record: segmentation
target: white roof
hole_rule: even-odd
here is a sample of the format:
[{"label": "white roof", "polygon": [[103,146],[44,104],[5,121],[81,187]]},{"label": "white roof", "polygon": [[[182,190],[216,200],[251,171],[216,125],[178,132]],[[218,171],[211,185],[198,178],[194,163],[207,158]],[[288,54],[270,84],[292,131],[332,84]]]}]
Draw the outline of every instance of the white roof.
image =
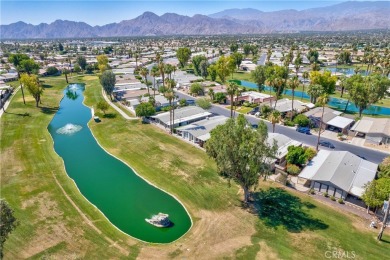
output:
[{"label": "white roof", "polygon": [[339,116],[334,117],[334,118],[327,122],[327,124],[333,126],[343,129],[350,125],[350,124],[355,120],[340,116]]},{"label": "white roof", "polygon": [[263,93],[261,93],[253,91],[248,91],[246,92],[242,92],[241,96],[250,96],[254,98],[268,98],[272,97],[271,95]]},{"label": "white roof", "polygon": [[[204,118],[208,116],[212,115],[212,113],[206,111],[199,107],[193,106],[188,106],[183,108],[175,109],[174,111],[175,115],[175,119],[173,124],[178,124],[182,122]],[[165,112],[151,117],[158,119],[168,125],[170,125],[169,118],[169,112]]]},{"label": "white roof", "polygon": [[317,155],[303,170],[299,176],[299,177],[316,181],[328,182],[352,194],[360,197],[364,191],[365,184],[373,180],[375,177],[378,165],[360,158],[352,153],[345,151],[334,151],[320,150]]},{"label": "white roof", "polygon": [[278,149],[276,153],[276,157],[279,159],[280,159],[287,155],[289,146],[301,146],[302,144],[301,142],[294,140],[282,134],[276,133],[269,133],[268,136],[267,142],[269,145],[273,145],[275,139]]}]

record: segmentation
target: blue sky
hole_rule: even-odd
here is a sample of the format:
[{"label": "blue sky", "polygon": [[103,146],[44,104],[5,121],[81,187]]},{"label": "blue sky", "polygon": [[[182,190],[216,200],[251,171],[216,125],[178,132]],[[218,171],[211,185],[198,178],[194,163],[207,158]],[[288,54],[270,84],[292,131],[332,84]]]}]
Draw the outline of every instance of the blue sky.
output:
[{"label": "blue sky", "polygon": [[146,0],[142,1],[138,0],[120,0],[113,1],[91,0],[75,1],[53,0],[40,1],[36,0],[25,1],[21,0],[0,0],[0,5],[1,13],[0,24],[8,24],[19,21],[22,21],[36,25],[42,22],[49,23],[58,19],[85,22],[91,25],[102,25],[117,22],[134,18],[146,11],[150,11],[160,15],[170,12],[191,16],[195,14],[209,14],[232,8],[253,8],[265,11],[270,11],[286,9],[293,9],[300,10],[315,7],[327,6],[342,2],[338,0],[330,0],[326,1],[314,0],[308,1],[276,0],[272,1],[268,0],[247,1],[243,0],[219,0],[215,1],[211,0],[200,0],[196,1],[192,0],[173,1],[153,0],[155,1]]}]

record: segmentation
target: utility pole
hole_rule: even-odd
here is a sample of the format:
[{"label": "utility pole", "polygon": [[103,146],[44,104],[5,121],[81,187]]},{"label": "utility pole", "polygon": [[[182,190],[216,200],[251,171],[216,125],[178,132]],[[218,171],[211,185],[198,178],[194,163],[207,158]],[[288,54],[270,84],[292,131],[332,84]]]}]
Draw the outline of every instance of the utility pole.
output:
[{"label": "utility pole", "polygon": [[383,233],[386,226],[387,220],[389,214],[390,206],[390,196],[389,194],[389,198],[385,214],[382,225],[381,229],[377,237],[377,241],[378,240],[380,241],[382,238]]}]

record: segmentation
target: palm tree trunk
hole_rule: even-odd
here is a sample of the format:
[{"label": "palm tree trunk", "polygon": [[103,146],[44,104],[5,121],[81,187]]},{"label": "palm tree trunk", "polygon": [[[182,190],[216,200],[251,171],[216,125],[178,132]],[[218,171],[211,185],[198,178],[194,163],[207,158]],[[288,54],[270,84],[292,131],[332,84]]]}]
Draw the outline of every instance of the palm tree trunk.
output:
[{"label": "palm tree trunk", "polygon": [[231,109],[230,117],[233,118],[233,95],[231,95],[231,108],[230,111]]},{"label": "palm tree trunk", "polygon": [[272,109],[272,99],[271,96],[272,98],[271,86],[269,86],[270,90],[270,106]]},{"label": "palm tree trunk", "polygon": [[348,99],[346,105],[344,109],[344,113],[346,113],[349,103],[350,99]]},{"label": "palm tree trunk", "polygon": [[303,88],[301,96],[301,100],[303,100],[304,90],[305,87],[303,83],[302,86]]},{"label": "palm tree trunk", "polygon": [[173,98],[173,102],[172,117],[172,130],[171,130],[173,134],[174,127],[175,113],[174,103],[174,99]]},{"label": "palm tree trunk", "polygon": [[325,105],[323,107],[321,119],[319,128],[318,137],[316,149],[317,152],[319,149],[319,145],[321,133],[322,127],[323,117],[324,113],[324,109]]},{"label": "palm tree trunk", "polygon": [[156,92],[155,83],[155,77],[153,77],[153,94],[155,99],[155,90]]},{"label": "palm tree trunk", "polygon": [[273,125],[273,132],[274,134],[275,130],[276,123],[271,124]]},{"label": "palm tree trunk", "polygon": [[295,91],[296,90],[292,89],[292,103],[291,116],[290,121],[292,121],[294,111],[294,107],[293,109],[294,105],[294,99]]},{"label": "palm tree trunk", "polygon": [[[23,88],[23,84],[20,84],[22,95],[23,99],[23,103],[26,104],[25,102],[25,98]],[[20,74],[18,70],[18,77],[20,81]]]},{"label": "palm tree trunk", "polygon": [[341,90],[341,96],[340,96],[342,99],[344,92],[344,87],[342,87]]},{"label": "palm tree trunk", "polygon": [[147,80],[147,76],[145,76],[145,84],[147,87],[148,94],[150,97],[149,85],[148,87]]}]

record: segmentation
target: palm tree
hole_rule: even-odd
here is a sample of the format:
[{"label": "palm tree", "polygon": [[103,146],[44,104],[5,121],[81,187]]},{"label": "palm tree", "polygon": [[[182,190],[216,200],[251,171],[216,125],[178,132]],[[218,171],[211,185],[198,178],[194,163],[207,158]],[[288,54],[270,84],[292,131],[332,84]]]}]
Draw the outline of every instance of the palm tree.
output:
[{"label": "palm tree", "polygon": [[318,152],[319,148],[319,145],[321,133],[322,126],[323,122],[323,118],[324,114],[325,106],[328,102],[329,99],[327,94],[324,94],[319,97],[318,98],[317,102],[318,102],[321,107],[322,105],[322,113],[320,123],[318,134],[318,137],[316,149]]},{"label": "palm tree", "polygon": [[293,115],[294,111],[294,103],[295,89],[300,86],[300,82],[297,76],[295,76],[287,82],[288,87],[292,90],[292,103],[291,116],[290,120],[292,120]]},{"label": "palm tree", "polygon": [[227,93],[230,97],[230,102],[231,113],[230,117],[233,118],[233,106],[234,100],[233,102],[234,96],[235,95],[238,88],[238,87],[237,83],[233,82],[230,82],[227,87]]},{"label": "palm tree", "polygon": [[270,121],[273,127],[273,134],[275,131],[275,125],[280,122],[281,118],[281,115],[279,111],[275,110],[273,110],[269,116],[268,120]]},{"label": "palm tree", "polygon": [[239,96],[240,98],[242,91],[243,93],[242,89],[241,89],[237,87],[236,92],[235,90],[236,100],[234,111],[234,116],[237,108],[237,106],[239,102]]},{"label": "palm tree", "polygon": [[270,63],[270,59],[272,54],[272,50],[269,48],[267,51],[267,59],[266,57],[268,63],[269,61]]},{"label": "palm tree", "polygon": [[162,77],[163,86],[165,87],[165,75],[164,77],[165,73],[165,64],[162,62],[161,61],[158,65],[158,67],[160,74]]},{"label": "palm tree", "polygon": [[174,91],[175,81],[173,80],[166,79],[166,86],[167,86],[164,93],[164,96],[168,99],[170,107],[170,131],[171,135],[173,133],[174,123],[174,108],[173,103],[176,98],[177,98]]},{"label": "palm tree", "polygon": [[297,78],[298,76],[298,72],[302,63],[302,58],[300,52],[298,51],[296,59],[294,61],[294,66],[296,74]]},{"label": "palm tree", "polygon": [[150,74],[153,78],[153,90],[154,94],[153,92],[154,98],[155,96],[156,87],[155,84],[156,86],[155,78],[159,76],[159,74],[160,76],[159,71],[157,66],[153,66],[151,70]]},{"label": "palm tree", "polygon": [[[309,73],[308,71],[304,71],[302,74],[302,76],[305,80],[306,81],[309,77]],[[301,99],[302,101],[303,97],[305,89],[305,84],[302,84],[303,89],[302,92]]]},{"label": "palm tree", "polygon": [[214,99],[214,96],[215,94],[213,89],[211,88],[208,89],[208,94],[213,102]]},{"label": "palm tree", "polygon": [[346,76],[342,75],[340,78],[340,82],[339,84],[341,88],[341,94],[340,96],[342,99],[346,85]]},{"label": "palm tree", "polygon": [[[284,84],[284,80],[282,78],[276,77],[278,78],[274,78],[268,81],[268,85],[269,84],[273,87],[275,94],[275,98],[274,109],[276,108],[277,102],[279,98],[280,90],[280,89],[283,85]],[[271,105],[271,101],[270,99],[270,103]]]},{"label": "palm tree", "polygon": [[146,67],[142,67],[139,72],[141,76],[143,76],[145,80],[145,85],[147,85],[147,88],[149,96],[150,96],[150,93],[149,88],[147,82],[147,77],[149,73],[149,71]]}]

